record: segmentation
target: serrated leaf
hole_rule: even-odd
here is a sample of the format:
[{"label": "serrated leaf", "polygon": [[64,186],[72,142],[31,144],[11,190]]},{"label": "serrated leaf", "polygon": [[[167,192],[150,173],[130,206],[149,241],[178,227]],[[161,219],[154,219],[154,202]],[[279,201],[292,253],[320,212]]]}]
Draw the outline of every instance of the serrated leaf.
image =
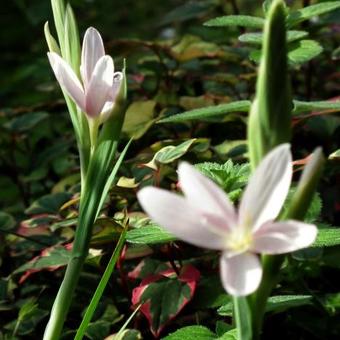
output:
[{"label": "serrated leaf", "polygon": [[204,119],[220,116],[228,113],[235,112],[248,112],[250,107],[250,101],[246,100],[241,100],[243,101],[238,101],[230,103],[196,109],[188,111],[168,117],[160,120],[159,123],[172,123],[185,122],[193,120]]},{"label": "serrated leaf", "polygon": [[317,111],[321,111],[325,110],[328,111],[328,110],[336,112],[340,110],[340,101],[334,101],[336,102],[328,101],[313,101],[309,102],[303,101],[293,100],[294,105],[293,114],[298,114],[302,112]]},{"label": "serrated leaf", "polygon": [[249,164],[243,164],[239,165],[237,164],[233,164],[232,160],[228,160],[226,163],[222,164],[208,162],[196,164],[195,166],[198,170],[218,184],[222,189],[228,193],[230,193],[236,190],[243,188],[247,182],[250,173],[250,169]]},{"label": "serrated leaf", "polygon": [[164,340],[194,340],[192,339],[201,340],[216,340],[216,335],[210,330],[207,327],[196,325],[193,326],[189,326],[181,328],[165,337],[161,339]]},{"label": "serrated leaf", "polygon": [[219,17],[209,20],[203,24],[206,26],[213,27],[237,26],[240,26],[250,28],[262,28],[264,25],[264,19],[259,17],[243,15],[228,15],[230,16],[225,16]]},{"label": "serrated leaf", "polygon": [[289,47],[288,57],[291,65],[299,65],[307,62],[319,55],[323,50],[323,49],[319,43],[313,40],[301,40],[301,41],[294,43],[292,47]]},{"label": "serrated leaf", "polygon": [[133,290],[132,297],[132,303],[135,305],[142,304],[140,311],[145,315],[149,322],[151,331],[157,338],[161,331],[168,322],[176,316],[191,299],[195,291],[197,282],[199,280],[200,274],[197,269],[190,265],[182,267],[178,277],[172,268],[156,275],[153,275],[143,280],[140,285]]},{"label": "serrated leaf", "polygon": [[146,226],[135,229],[130,230],[127,232],[126,241],[130,243],[143,244],[158,244],[167,243],[176,240],[175,236],[171,234],[161,227],[155,224],[151,224]]},{"label": "serrated leaf", "polygon": [[319,229],[317,237],[315,241],[311,246],[312,247],[330,247],[340,245],[340,228],[325,228],[323,229]]},{"label": "serrated leaf", "polygon": [[327,1],[329,2],[325,2],[305,7],[296,11],[292,11],[288,16],[287,19],[287,23],[288,27],[291,27],[296,25],[315,16],[321,15],[326,13],[337,9],[340,8],[340,1]]},{"label": "serrated leaf", "polygon": [[171,145],[167,146],[164,147],[157,152],[156,153],[151,161],[145,164],[144,165],[151,168],[155,170],[157,169],[159,164],[167,164],[172,162],[183,156],[189,149],[191,146],[196,140],[197,139],[190,139],[176,146]]},{"label": "serrated leaf", "polygon": [[[257,45],[261,45],[263,40],[263,33],[247,33],[240,36],[239,35],[239,39],[241,42],[248,43]],[[287,32],[287,41],[288,43],[293,42],[297,40],[299,40],[308,36],[308,32],[304,31],[293,31],[293,30]]]}]

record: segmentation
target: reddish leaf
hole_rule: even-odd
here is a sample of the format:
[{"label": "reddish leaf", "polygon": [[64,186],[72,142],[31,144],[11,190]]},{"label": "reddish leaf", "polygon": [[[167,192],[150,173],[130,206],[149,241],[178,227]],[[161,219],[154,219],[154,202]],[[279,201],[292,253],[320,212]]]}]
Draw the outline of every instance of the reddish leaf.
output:
[{"label": "reddish leaf", "polygon": [[142,303],[140,310],[149,321],[151,332],[157,337],[167,323],[177,315],[192,298],[196,288],[197,282],[199,280],[200,274],[198,270],[192,266],[189,265],[182,268],[179,276],[177,276],[174,270],[170,269],[163,271],[158,274],[149,276],[142,281],[140,285],[133,290],[132,303],[135,305]]}]

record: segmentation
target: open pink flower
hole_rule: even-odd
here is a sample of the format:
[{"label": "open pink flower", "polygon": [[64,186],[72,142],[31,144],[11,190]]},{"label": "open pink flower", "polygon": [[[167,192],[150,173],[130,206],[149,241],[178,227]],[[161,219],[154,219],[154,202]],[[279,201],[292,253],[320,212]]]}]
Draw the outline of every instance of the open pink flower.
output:
[{"label": "open pink flower", "polygon": [[242,197],[238,211],[236,211],[226,194],[213,182],[204,176],[187,163],[180,163],[178,170],[179,178],[184,197],[155,187],[146,187],[139,191],[138,196],[139,202],[150,217],[162,226],[181,239],[197,246],[222,251],[220,262],[220,270],[222,282],[226,291],[235,296],[242,296],[247,295],[255,291],[259,285],[262,277],[262,269],[259,257],[255,254],[283,254],[307,247],[313,243],[317,234],[317,226],[293,220],[274,222],[280,211],[288,193],[292,176],[292,162],[289,144],[282,144],[270,152],[263,160],[251,177]]},{"label": "open pink flower", "polygon": [[49,60],[56,77],[60,85],[73,100],[82,111],[92,118],[96,118],[101,114],[105,115],[112,110],[116,96],[120,87],[123,76],[121,72],[114,72],[114,64],[112,58],[105,54],[102,38],[96,29],[90,27],[86,32],[84,37],[82,49],[80,72],[81,76],[81,82],[69,64],[56,53],[52,52],[47,53]]}]

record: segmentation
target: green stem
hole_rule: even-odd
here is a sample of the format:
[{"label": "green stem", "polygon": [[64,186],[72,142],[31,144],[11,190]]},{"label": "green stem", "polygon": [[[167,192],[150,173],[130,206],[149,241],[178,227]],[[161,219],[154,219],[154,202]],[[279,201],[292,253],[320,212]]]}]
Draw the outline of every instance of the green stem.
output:
[{"label": "green stem", "polygon": [[72,301],[72,296],[77,284],[81,271],[84,262],[86,257],[73,257],[68,264],[63,281],[60,287],[56,298],[53,305],[49,321],[45,330],[43,340],[55,340],[59,339],[62,331],[63,325],[65,321],[67,313]]},{"label": "green stem", "polygon": [[237,339],[240,340],[252,340],[251,316],[251,315],[249,307],[247,300],[245,297],[235,297],[234,295],[233,299],[234,313],[234,317],[237,329]]}]

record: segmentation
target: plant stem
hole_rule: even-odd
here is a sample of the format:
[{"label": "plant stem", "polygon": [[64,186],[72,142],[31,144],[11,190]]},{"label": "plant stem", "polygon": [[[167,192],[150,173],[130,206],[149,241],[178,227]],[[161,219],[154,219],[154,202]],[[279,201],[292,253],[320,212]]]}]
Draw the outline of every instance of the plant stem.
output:
[{"label": "plant stem", "polygon": [[251,315],[248,303],[246,297],[233,297],[234,315],[234,317],[237,329],[237,339],[240,340],[252,340]]},{"label": "plant stem", "polygon": [[60,287],[56,298],[53,305],[49,321],[44,334],[43,340],[55,340],[59,339],[62,331],[63,325],[65,321],[67,313],[72,301],[72,296],[78,281],[81,271],[81,269],[85,260],[86,256],[80,256],[78,257],[72,257],[68,264],[63,281]]}]

